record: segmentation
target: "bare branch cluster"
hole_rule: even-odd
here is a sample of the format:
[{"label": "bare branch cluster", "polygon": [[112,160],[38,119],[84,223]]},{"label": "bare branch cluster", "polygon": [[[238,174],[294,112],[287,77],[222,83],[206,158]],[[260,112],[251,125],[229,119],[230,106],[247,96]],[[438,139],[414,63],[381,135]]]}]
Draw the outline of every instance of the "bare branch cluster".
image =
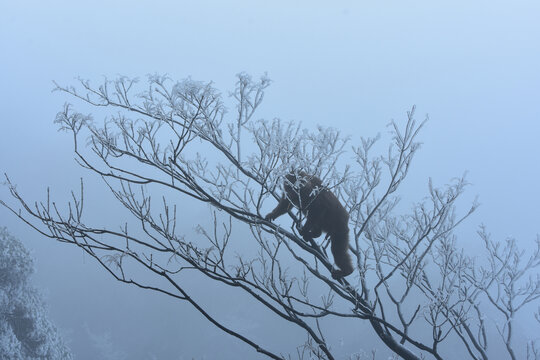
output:
[{"label": "bare branch cluster", "polygon": [[[122,77],[95,87],[83,79],[78,88],[57,85],[56,89],[97,108],[114,109],[102,125],[97,125],[92,116],[77,112],[68,103],[55,119],[60,129],[72,133],[77,163],[99,176],[136,221],[127,221],[116,231],[88,226],[83,218],[84,183],[64,212],[48,195],[46,200],[33,206],[26,202],[8,176],[6,183],[22,210],[1,200],[13,213],[45,236],[80,247],[121,282],[160,292],[189,303],[213,324],[275,360],[290,357],[256,343],[244,334],[223,324],[186,291],[180,275],[198,272],[207,278],[246,293],[279,317],[307,332],[307,342],[298,348],[297,358],[335,359],[335,355],[325,333],[325,318],[334,317],[366,321],[388,348],[403,359],[448,358],[439,345],[447,341],[459,341],[472,359],[489,359],[484,300],[505,318],[498,330],[512,359],[516,359],[512,338],[515,313],[540,297],[540,281],[536,272],[540,263],[540,240],[536,252],[525,260],[515,241],[494,242],[482,227],[479,234],[485,245],[487,264],[479,264],[458,247],[454,229],[475,210],[477,203],[461,214],[455,208],[467,185],[464,176],[439,189],[429,181],[428,196],[405,214],[398,212],[398,191],[421,144],[416,140],[424,122],[416,122],[413,107],[403,125],[390,123],[392,138],[387,155],[371,155],[379,137],[363,139],[349,151],[349,139],[333,128],[320,127],[311,132],[297,124],[280,120],[252,120],[271,81],[265,76],[258,80],[241,73],[231,97],[236,103],[236,113],[229,117],[223,97],[212,85],[187,79],[176,83],[164,76],[149,76],[146,86],[140,87],[137,80]],[[335,280],[329,276],[332,265],[323,242],[305,242],[297,232],[303,216],[291,212],[292,224],[287,228],[265,220],[260,213],[275,204],[283,177],[293,169],[316,175],[337,195],[350,213],[351,249],[357,271],[353,277],[359,281]],[[208,204],[212,210],[211,226],[197,226],[198,237],[187,239],[177,226],[179,207],[167,195],[155,200],[156,188]],[[239,253],[232,225],[245,223],[258,250],[255,254]],[[131,265],[137,265],[164,280],[166,285],[147,284],[131,275]],[[536,343],[527,345],[530,358],[538,359]],[[137,226],[143,233],[131,230]]]}]

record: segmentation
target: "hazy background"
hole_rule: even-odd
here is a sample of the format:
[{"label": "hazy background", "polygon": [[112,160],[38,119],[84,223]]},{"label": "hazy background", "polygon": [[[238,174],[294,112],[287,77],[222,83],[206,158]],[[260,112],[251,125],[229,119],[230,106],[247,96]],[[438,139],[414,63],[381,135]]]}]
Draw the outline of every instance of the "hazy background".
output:
[{"label": "hazy background", "polygon": [[[539,1],[384,1],[380,2],[352,1],[150,1],[0,1],[0,172],[6,172],[29,201],[43,199],[48,185],[58,201],[67,200],[70,188],[77,188],[80,176],[86,178],[88,202],[108,215],[109,194],[101,192],[95,177],[79,168],[73,160],[71,137],[58,131],[52,121],[64,102],[74,100],[52,91],[52,79],[62,84],[74,83],[77,75],[98,82],[105,76],[144,76],[149,73],[166,73],[177,80],[189,76],[197,80],[213,81],[224,93],[234,88],[235,74],[243,70],[257,77],[265,72],[274,80],[257,117],[302,121],[306,126],[331,125],[354,137],[384,133],[389,119],[404,120],[406,111],[415,103],[419,120],[428,112],[431,119],[420,136],[424,144],[403,188],[407,200],[421,199],[426,193],[428,176],[441,185],[467,170],[471,186],[466,199],[479,195],[482,206],[460,229],[462,243],[477,242],[476,227],[483,222],[497,239],[513,236],[526,248],[540,231],[540,167],[538,143],[540,122],[540,7]],[[66,333],[77,359],[93,359],[97,355],[87,330],[96,335],[109,333],[116,349],[135,359],[168,358],[201,359],[258,358],[251,349],[216,329],[186,305],[116,283],[108,274],[75,248],[41,238],[4,209],[0,207],[0,226],[4,225],[31,250],[37,265],[34,283],[46,292],[52,320]],[[246,306],[243,299],[230,299],[229,311],[220,315],[239,329],[250,329],[256,341],[267,338],[265,344],[282,346],[288,351],[306,338],[303,334],[283,332],[279,321],[250,322],[258,308]],[[208,307],[223,312],[219,288],[197,288],[197,281],[191,284],[198,297],[211,296]],[[361,344],[362,334],[344,335],[335,330],[345,353]],[[203,207],[192,214],[192,219],[209,215]],[[10,201],[5,187],[0,188],[0,198]],[[183,224],[188,232],[193,226],[189,217]],[[99,216],[88,221],[99,224]]]}]

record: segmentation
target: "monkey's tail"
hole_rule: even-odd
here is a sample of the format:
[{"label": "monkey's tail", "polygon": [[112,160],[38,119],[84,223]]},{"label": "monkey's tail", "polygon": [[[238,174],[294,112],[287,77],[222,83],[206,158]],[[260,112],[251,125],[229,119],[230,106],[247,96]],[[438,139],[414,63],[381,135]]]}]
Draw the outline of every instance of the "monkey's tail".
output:
[{"label": "monkey's tail", "polygon": [[347,276],[351,274],[354,270],[351,257],[349,253],[349,244],[348,231],[344,232],[337,232],[330,235],[331,241],[331,248],[334,259],[335,264],[339,267],[339,270],[333,272],[332,274],[334,278],[339,278]]}]

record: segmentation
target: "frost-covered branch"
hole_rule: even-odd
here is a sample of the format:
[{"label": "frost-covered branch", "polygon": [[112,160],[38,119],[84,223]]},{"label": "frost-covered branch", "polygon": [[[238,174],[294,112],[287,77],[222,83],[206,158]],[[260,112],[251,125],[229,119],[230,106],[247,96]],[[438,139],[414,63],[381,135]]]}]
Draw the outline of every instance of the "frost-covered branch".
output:
[{"label": "frost-covered branch", "polygon": [[[311,131],[296,123],[279,120],[253,120],[271,80],[264,76],[257,81],[242,73],[228,100],[211,84],[187,79],[176,83],[164,76],[149,76],[146,84],[123,77],[95,86],[83,79],[78,87],[57,86],[56,90],[68,94],[98,112],[106,111],[108,119],[99,125],[92,115],[78,112],[68,103],[55,119],[60,129],[72,134],[76,160],[81,166],[101,178],[113,196],[128,212],[118,216],[118,229],[90,225],[83,212],[95,200],[84,196],[84,183],[65,208],[50,198],[34,203],[27,202],[7,175],[6,184],[18,207],[0,199],[1,203],[42,235],[80,247],[120,282],[159,292],[188,303],[214,325],[272,359],[289,357],[252,340],[249,335],[225,325],[217,315],[212,315],[183,287],[183,279],[196,273],[211,281],[245,293],[280,319],[303,330],[308,340],[298,348],[297,358],[335,359],[336,355],[328,338],[327,318],[345,318],[367,323],[388,349],[404,359],[449,358],[440,344],[458,339],[472,359],[489,358],[484,312],[480,301],[483,295],[507,319],[499,330],[512,357],[512,324],[516,312],[539,298],[537,278],[522,282],[538,265],[538,252],[523,264],[514,241],[503,248],[480,234],[486,245],[490,267],[482,268],[458,246],[454,229],[476,209],[476,202],[467,211],[459,211],[458,201],[468,185],[463,177],[439,188],[428,181],[428,196],[405,211],[400,210],[398,190],[407,176],[420,145],[417,138],[424,122],[416,122],[414,107],[403,122],[390,122],[390,149],[383,155],[372,154],[380,137],[360,139],[359,145],[350,147],[351,139],[335,129],[320,126]],[[265,220],[261,214],[279,201],[284,176],[295,170],[318,176],[326,188],[337,196],[350,214],[351,247],[356,273],[336,280],[331,277],[333,260],[327,254],[328,238],[304,239],[299,233],[306,216],[292,208],[287,227]],[[188,235],[180,223],[189,201],[209,205],[211,216]],[[145,282],[135,277],[137,266],[159,280]],[[237,111],[230,117],[225,103],[232,101]],[[258,251],[250,252],[244,241],[250,241]],[[371,347],[359,338],[359,347]]]}]

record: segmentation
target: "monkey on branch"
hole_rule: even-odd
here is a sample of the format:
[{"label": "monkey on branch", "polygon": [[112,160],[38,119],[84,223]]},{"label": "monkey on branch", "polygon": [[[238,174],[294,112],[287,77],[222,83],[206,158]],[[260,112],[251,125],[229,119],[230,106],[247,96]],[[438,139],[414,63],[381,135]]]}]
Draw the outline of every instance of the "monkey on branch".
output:
[{"label": "monkey on branch", "polygon": [[289,211],[294,204],[306,217],[306,221],[299,232],[305,239],[319,237],[324,231],[330,239],[332,252],[337,269],[332,269],[332,278],[339,279],[352,273],[354,269],[348,250],[349,246],[349,230],[348,225],[349,215],[336,196],[324,186],[318,177],[309,175],[302,171],[296,173],[292,172],[286,175],[284,181],[284,192],[276,208],[265,216],[265,220],[273,220]]}]

